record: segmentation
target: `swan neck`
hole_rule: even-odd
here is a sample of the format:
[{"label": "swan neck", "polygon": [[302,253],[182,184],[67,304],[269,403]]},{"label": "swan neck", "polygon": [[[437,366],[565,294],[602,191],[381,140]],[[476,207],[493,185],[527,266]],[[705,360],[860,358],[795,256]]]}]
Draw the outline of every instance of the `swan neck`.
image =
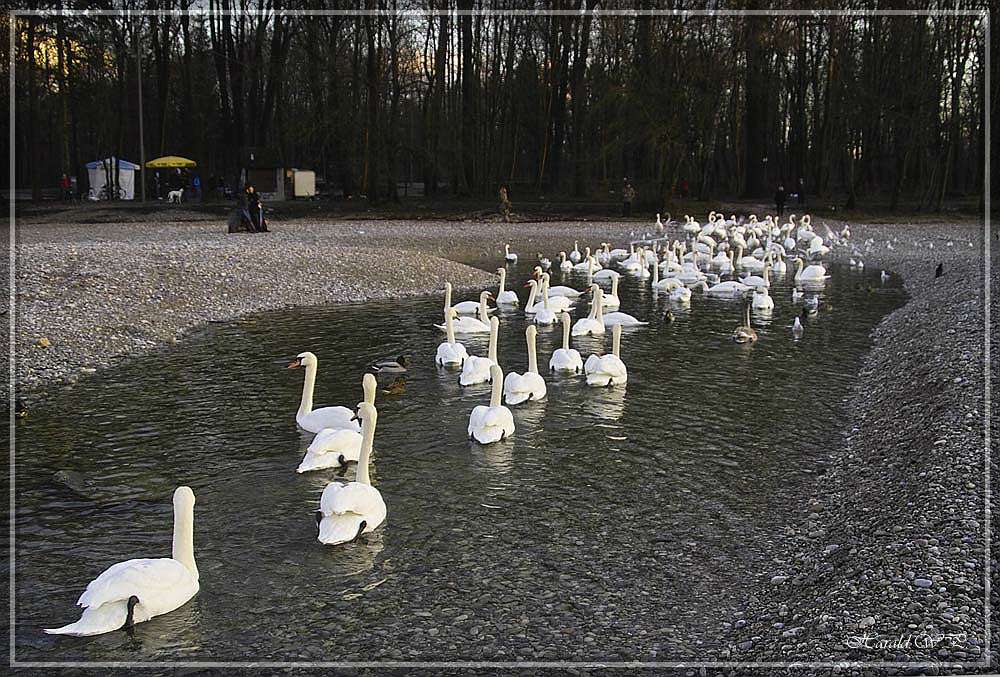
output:
[{"label": "swan neck", "polygon": [[374,405],[375,401],[377,386],[377,382],[375,378],[372,374],[366,374],[363,378],[363,386],[364,400],[367,404]]},{"label": "swan neck", "polygon": [[179,562],[197,579],[199,575],[194,556],[193,532],[194,526],[193,505],[187,502],[174,506],[174,521],[172,545],[172,558]]},{"label": "swan neck", "polygon": [[450,345],[455,343],[455,338],[452,314],[449,309],[445,314],[446,334],[447,341]]},{"label": "swan neck", "polygon": [[531,308],[535,303],[536,298],[538,290],[538,285],[535,281],[531,286],[531,288],[527,302],[526,307]]},{"label": "swan neck", "polygon": [[315,363],[307,363],[305,367],[305,375],[299,411],[299,415],[302,416],[309,414],[313,408],[313,398],[316,376],[318,365]]},{"label": "swan neck", "polygon": [[490,404],[491,409],[492,408],[501,406],[501,401],[503,389],[503,378],[501,372],[497,372],[493,377]]},{"label": "swan neck", "polygon": [[562,318],[563,332],[563,344],[562,346],[564,350],[569,350],[570,346],[571,324],[569,314],[564,313]]},{"label": "swan neck", "polygon": [[498,296],[505,291],[505,285],[506,271],[502,267],[499,271],[499,290]]},{"label": "swan neck", "polygon": [[446,311],[451,307],[452,295],[452,288],[450,284],[446,284],[445,291],[445,296],[444,307]]},{"label": "swan neck", "polygon": [[536,347],[536,338],[534,332],[528,332],[527,338],[528,372],[538,373]]},{"label": "swan neck", "polygon": [[619,282],[619,278],[620,277],[616,276],[612,278],[612,283],[611,294],[616,296],[618,292]]},{"label": "swan neck", "polygon": [[479,320],[485,324],[489,324],[489,319],[487,302],[484,294],[480,299],[479,308]]},{"label": "swan neck", "polygon": [[357,471],[357,475],[356,479],[359,483],[371,485],[369,464],[373,446],[374,434],[377,415],[373,413],[362,421],[362,442]]},{"label": "swan neck", "polygon": [[598,289],[598,294],[597,298],[595,319],[598,321],[603,323],[603,292]]},{"label": "swan neck", "polygon": [[494,365],[497,363],[498,324],[498,322],[491,322],[491,329],[488,352],[488,357]]},{"label": "swan neck", "polygon": [[620,358],[621,330],[621,325],[617,324],[613,332],[613,355]]}]

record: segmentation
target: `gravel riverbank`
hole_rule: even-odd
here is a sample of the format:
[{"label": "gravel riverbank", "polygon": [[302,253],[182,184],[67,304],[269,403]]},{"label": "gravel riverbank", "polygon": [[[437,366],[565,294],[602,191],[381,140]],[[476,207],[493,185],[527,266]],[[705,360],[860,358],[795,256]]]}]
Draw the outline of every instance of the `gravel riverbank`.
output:
[{"label": "gravel riverbank", "polygon": [[[802,502],[789,508],[784,544],[775,554],[773,571],[765,571],[745,593],[745,610],[723,629],[731,645],[719,658],[738,661],[911,663],[907,666],[883,666],[884,673],[922,674],[987,672],[985,582],[992,572],[985,563],[984,372],[984,287],[981,225],[925,224],[915,225],[853,227],[853,240],[866,264],[887,268],[902,276],[911,300],[875,328],[872,347],[853,392],[843,406],[851,423],[842,440],[832,440],[829,463]],[[942,262],[945,275],[935,279],[935,266]],[[843,672],[863,672],[860,667],[844,665]],[[996,290],[996,267],[991,282]]]},{"label": "gravel riverbank", "polygon": [[[911,300],[876,327],[872,347],[853,393],[842,405],[851,424],[830,446],[829,462],[817,472],[818,480],[796,491],[803,499],[790,507],[782,541],[775,546],[774,567],[732,594],[743,601],[741,613],[719,631],[730,647],[716,657],[725,661],[932,662],[931,667],[884,667],[884,672],[987,672],[957,665],[984,661],[985,535],[984,507],[984,372],[982,229],[978,224],[852,225],[852,241],[867,266],[884,268],[902,277]],[[226,236],[218,222],[179,215],[171,223],[19,224],[16,345],[19,391],[41,399],[49,389],[178,339],[198,325],[255,312],[316,303],[350,303],[437,291],[446,279],[465,290],[495,283],[489,269],[507,240],[524,257],[571,248],[573,240],[622,242],[643,229],[642,224],[598,222],[518,223],[360,221],[275,223],[271,235]],[[941,261],[945,275],[935,279],[934,268]]]}]

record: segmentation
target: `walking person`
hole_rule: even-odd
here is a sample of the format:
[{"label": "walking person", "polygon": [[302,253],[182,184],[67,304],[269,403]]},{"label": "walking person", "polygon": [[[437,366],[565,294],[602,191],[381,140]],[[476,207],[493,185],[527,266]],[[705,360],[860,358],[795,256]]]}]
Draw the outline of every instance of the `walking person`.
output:
[{"label": "walking person", "polygon": [[636,191],[626,176],[623,182],[622,199],[623,197],[623,217],[627,218],[631,216],[632,208],[632,204],[636,196]]},{"label": "walking person", "polygon": [[786,193],[783,184],[779,183],[774,196],[774,200],[778,216],[782,216],[783,214],[786,198]]}]

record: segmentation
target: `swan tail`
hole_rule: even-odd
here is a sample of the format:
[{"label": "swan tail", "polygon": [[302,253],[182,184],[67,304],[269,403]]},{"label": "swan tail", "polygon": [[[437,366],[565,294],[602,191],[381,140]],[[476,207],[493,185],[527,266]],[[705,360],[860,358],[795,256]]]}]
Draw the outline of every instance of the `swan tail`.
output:
[{"label": "swan tail", "polygon": [[118,602],[105,604],[98,607],[85,607],[80,619],[73,623],[54,629],[44,629],[45,633],[50,634],[79,636],[91,636],[114,631],[120,629],[124,626],[128,614],[126,601],[122,600]]},{"label": "swan tail", "polygon": [[356,513],[347,513],[324,516],[319,525],[319,531],[318,540],[325,544],[332,545],[349,542],[355,539],[363,527],[364,517]]}]

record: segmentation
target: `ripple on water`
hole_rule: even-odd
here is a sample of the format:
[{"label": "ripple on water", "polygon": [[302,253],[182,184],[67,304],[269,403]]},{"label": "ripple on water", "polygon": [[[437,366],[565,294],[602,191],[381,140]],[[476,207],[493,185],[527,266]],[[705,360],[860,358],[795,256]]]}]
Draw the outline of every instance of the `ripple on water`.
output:
[{"label": "ripple on water", "polygon": [[[517,432],[511,440],[486,447],[468,441],[466,428],[471,407],[489,400],[490,385],[459,388],[456,372],[434,368],[441,298],[275,312],[208,328],[175,347],[94,376],[35,413],[18,428],[18,656],[23,659],[200,660],[384,658],[396,651],[423,660],[531,657],[535,645],[554,658],[699,658],[746,583],[766,571],[769,544],[780,529],[793,474],[813,466],[839,439],[840,408],[876,321],[903,301],[898,287],[870,295],[867,284],[883,288],[875,275],[834,266],[817,315],[804,317],[805,336],[793,342],[790,276],[774,280],[774,313],[754,320],[761,340],[741,347],[728,338],[741,319],[740,303],[694,295],[690,308],[673,305],[626,275],[621,282],[622,309],[652,324],[623,332],[622,355],[630,371],[625,388],[588,388],[581,377],[546,374],[548,398],[514,409]],[[293,472],[311,438],[293,426],[303,375],[284,366],[303,349],[319,355],[318,405],[359,402],[361,369],[377,358],[409,353],[414,359],[405,396],[380,400],[372,475],[389,508],[387,525],[364,540],[335,549],[317,543],[313,515],[324,485],[342,475],[337,469],[299,476]],[[196,548],[203,590],[183,609],[139,627],[133,640],[119,634],[80,640],[42,636],[39,629],[74,618],[76,598],[87,582],[112,563],[131,557],[166,555],[170,546],[170,491],[183,482],[196,492]],[[499,357],[506,372],[525,370],[524,315],[502,309]],[[556,325],[538,330],[539,365],[562,343]],[[610,350],[610,336],[573,340],[584,357]],[[461,336],[471,353],[485,354],[488,336]],[[552,283],[583,287],[584,279],[556,274]],[[519,289],[530,265],[513,271],[512,288]],[[587,299],[579,300],[573,318],[589,313]]]}]

